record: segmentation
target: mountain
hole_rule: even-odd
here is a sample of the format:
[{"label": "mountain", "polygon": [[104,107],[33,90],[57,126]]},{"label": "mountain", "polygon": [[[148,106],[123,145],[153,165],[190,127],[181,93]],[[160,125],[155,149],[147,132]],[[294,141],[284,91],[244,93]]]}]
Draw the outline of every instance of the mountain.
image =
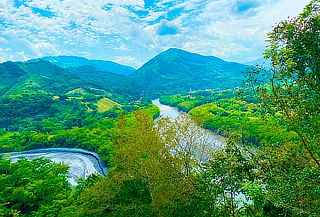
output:
[{"label": "mountain", "polygon": [[266,69],[270,69],[271,67],[271,61],[267,59],[265,59],[262,57],[260,58],[259,58],[255,60],[248,62],[247,62],[244,64],[255,66],[257,65],[265,67]]},{"label": "mountain", "polygon": [[42,58],[29,60],[28,62],[36,62],[42,60],[47,61],[58,66],[62,68],[78,67],[85,66],[91,66],[95,68],[96,70],[100,71],[113,73],[127,76],[133,73],[135,70],[134,68],[116,63],[111,61],[95,60],[90,60],[82,57],[70,56],[53,56],[51,57],[44,57]]},{"label": "mountain", "polygon": [[173,92],[183,91],[191,89],[197,90],[209,88],[232,88],[241,85],[244,78],[244,76],[242,72],[247,70],[247,66],[242,64],[231,62],[227,62],[214,56],[204,56],[178,49],[172,48],[162,53],[161,53],[146,63],[134,73],[130,77],[146,89],[149,90]]},{"label": "mountain", "polygon": [[76,90],[81,90],[80,92],[84,94],[90,93],[91,94],[107,96],[120,103],[126,103],[140,98],[141,90],[138,85],[126,76],[107,72],[102,72],[97,70],[92,66],[85,66],[63,69],[47,61],[39,60],[39,61],[23,63],[24,62],[7,62],[0,64],[0,96],[4,96],[17,95],[23,93],[34,93],[41,92],[59,96],[65,95],[71,92],[76,92]]},{"label": "mountain", "polygon": [[140,86],[134,81],[130,78],[126,76],[98,70],[95,67],[87,65],[87,66],[74,67],[65,69],[69,72],[69,73],[79,77],[80,78],[85,81],[89,82],[94,83],[104,88],[109,90],[120,91],[124,89],[129,89],[133,92],[139,92],[143,88]]},{"label": "mountain", "polygon": [[18,94],[22,92],[38,91],[42,91],[54,94],[62,94],[70,90],[75,86],[83,86],[87,85],[85,81],[83,81],[76,76],[72,75],[65,70],[45,61],[38,61],[40,62],[28,63],[7,62],[0,65],[0,77],[2,78],[0,82],[0,91],[1,95],[13,95]]},{"label": "mountain", "polygon": [[25,75],[27,73],[19,67],[19,64],[12,62],[6,62],[1,64],[0,65],[0,96],[4,94],[9,90],[18,82],[19,78]]}]

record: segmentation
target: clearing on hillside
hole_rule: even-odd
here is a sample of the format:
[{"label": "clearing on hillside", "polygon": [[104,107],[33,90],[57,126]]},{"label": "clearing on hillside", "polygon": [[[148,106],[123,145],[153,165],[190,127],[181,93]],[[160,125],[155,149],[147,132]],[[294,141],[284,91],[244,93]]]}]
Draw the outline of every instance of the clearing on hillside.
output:
[{"label": "clearing on hillside", "polygon": [[100,112],[105,112],[109,110],[115,106],[117,106],[121,107],[121,105],[120,104],[113,101],[108,98],[104,98],[102,99],[97,102],[98,110]]}]

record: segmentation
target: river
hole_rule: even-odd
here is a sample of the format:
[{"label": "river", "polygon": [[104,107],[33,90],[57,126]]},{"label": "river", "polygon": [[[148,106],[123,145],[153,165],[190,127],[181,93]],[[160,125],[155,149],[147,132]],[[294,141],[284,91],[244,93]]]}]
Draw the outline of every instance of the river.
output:
[{"label": "river", "polygon": [[[211,157],[210,153],[211,153],[226,145],[226,138],[211,131],[203,128],[196,123],[192,120],[183,118],[186,117],[191,117],[187,113],[179,112],[177,109],[160,103],[159,99],[157,99],[152,101],[153,104],[158,106],[160,110],[160,117],[156,121],[162,118],[169,118],[175,127],[179,128],[188,129],[186,134],[189,134],[186,137],[180,133],[176,133],[179,138],[174,140],[183,145],[177,145],[178,149],[185,149],[184,147],[189,146],[187,144],[194,143],[194,145],[190,145],[194,148],[191,150],[193,157],[197,159],[201,162],[207,162]],[[235,195],[236,200],[246,201],[246,203],[252,203],[252,201],[246,198],[244,194],[240,193]],[[187,128],[183,126],[185,120],[187,120]],[[187,141],[183,139],[188,137],[192,139]],[[190,149],[186,150],[190,152]]]},{"label": "river", "polygon": [[69,166],[69,174],[68,181],[72,186],[76,186],[77,184],[76,180],[79,178],[85,178],[92,174],[97,174],[106,175],[107,168],[101,160],[98,154],[85,150],[80,149],[60,148],[49,148],[47,149],[38,149],[20,152],[0,153],[1,154],[5,155],[14,162],[18,161],[20,157],[24,157],[30,160],[37,158],[43,157],[43,158],[52,160],[53,162],[65,164]]},{"label": "river", "polygon": [[178,142],[177,147],[182,146],[186,149],[185,144],[191,144],[186,148],[193,152],[194,156],[201,161],[206,161],[210,158],[210,153],[226,145],[226,139],[222,136],[215,133],[200,126],[192,120],[188,114],[183,112],[179,112],[176,108],[165,105],[160,103],[159,99],[156,99],[151,102],[155,105],[159,107],[160,111],[160,115],[157,121],[162,118],[169,118],[171,124],[175,129],[177,138],[174,140]]},{"label": "river", "polygon": [[157,99],[152,101],[153,104],[159,107],[160,111],[160,118],[162,117],[166,117],[172,120],[177,118],[178,117],[182,115],[182,113],[180,112],[175,108],[162,104],[161,104],[159,99]]}]

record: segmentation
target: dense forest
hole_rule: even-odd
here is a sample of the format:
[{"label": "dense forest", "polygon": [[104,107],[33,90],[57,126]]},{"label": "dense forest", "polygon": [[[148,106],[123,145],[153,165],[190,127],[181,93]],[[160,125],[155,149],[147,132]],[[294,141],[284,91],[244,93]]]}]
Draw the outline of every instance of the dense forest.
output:
[{"label": "dense forest", "polygon": [[[8,155],[0,155],[0,216],[97,216],[195,216],[202,217],[219,216],[228,217],[253,216],[270,217],[275,216],[310,217],[320,216],[320,60],[320,0],[313,0],[298,17],[282,21],[268,35],[265,56],[271,63],[270,69],[258,66],[248,68],[241,88],[239,82],[244,75],[233,78],[233,88],[229,87],[207,90],[187,91],[183,85],[172,91],[174,82],[159,88],[159,80],[143,89],[144,81],[139,82],[152,64],[159,63],[156,59],[148,63],[139,75],[116,75],[93,68],[75,65],[70,68],[63,68],[42,60],[23,63],[8,62],[0,66],[0,93],[0,153],[12,152],[43,148],[80,148],[97,152],[109,168],[107,176],[94,175],[78,180],[78,186],[71,186],[68,182],[68,166],[41,158],[28,161],[25,157],[13,163]],[[186,115],[174,121],[167,118],[156,120],[160,113],[159,108],[151,103],[151,99],[161,94],[160,103],[175,107]],[[226,138],[226,145],[217,149],[209,149],[211,144],[199,139],[204,133],[192,127],[196,124]],[[93,73],[77,75],[79,70]],[[105,80],[99,80],[98,76],[105,76]],[[206,160],[198,157],[203,154]],[[172,78],[161,76],[164,80]]]}]

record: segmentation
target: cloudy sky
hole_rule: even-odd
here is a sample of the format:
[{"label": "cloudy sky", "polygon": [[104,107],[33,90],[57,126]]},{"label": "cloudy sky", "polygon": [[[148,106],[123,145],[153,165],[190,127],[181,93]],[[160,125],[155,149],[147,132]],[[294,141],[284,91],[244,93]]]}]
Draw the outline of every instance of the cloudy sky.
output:
[{"label": "cloudy sky", "polygon": [[9,60],[14,61],[46,56],[67,55],[81,56],[91,59],[97,59],[110,60],[135,67],[138,67],[150,58],[167,49],[173,47],[206,55],[213,55],[230,61],[247,62],[261,57],[265,46],[265,34],[278,22],[290,16],[295,16],[300,13],[309,0],[0,0],[0,62]]}]

